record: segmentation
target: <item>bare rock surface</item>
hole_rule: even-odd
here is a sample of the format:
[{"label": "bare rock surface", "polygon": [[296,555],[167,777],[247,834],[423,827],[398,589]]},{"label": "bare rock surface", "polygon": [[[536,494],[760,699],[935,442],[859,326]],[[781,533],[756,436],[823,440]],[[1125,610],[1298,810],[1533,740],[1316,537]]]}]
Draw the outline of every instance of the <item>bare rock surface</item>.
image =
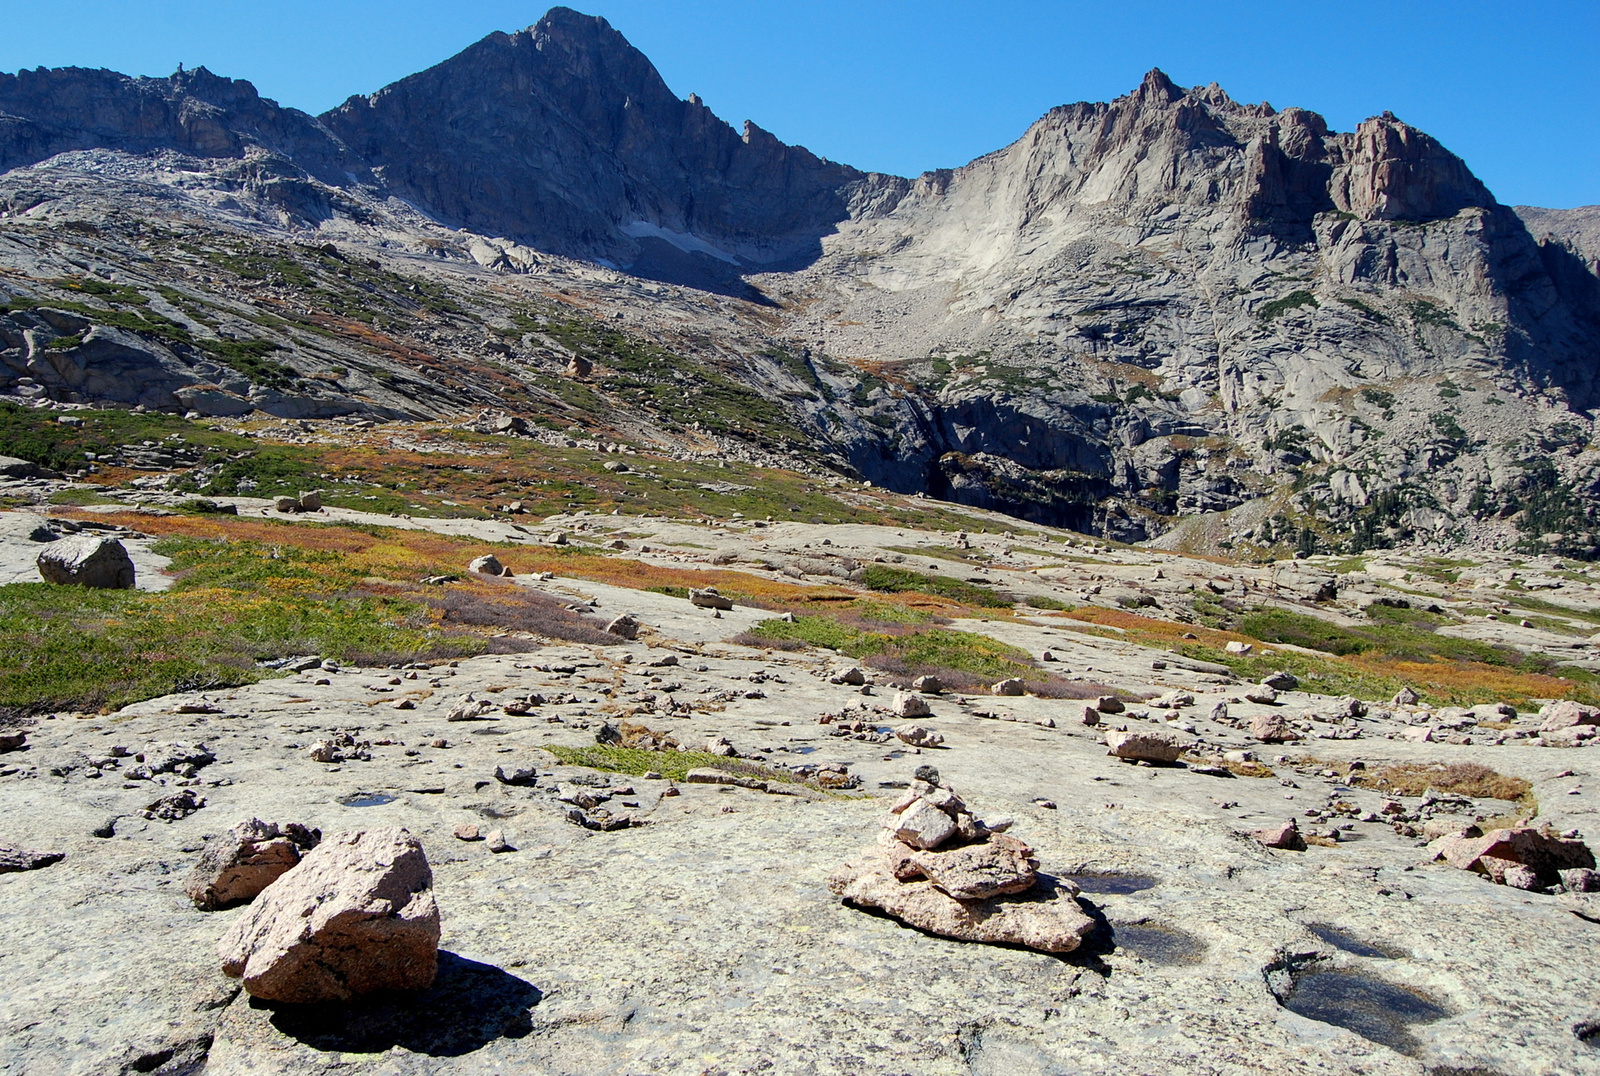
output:
[{"label": "bare rock surface", "polygon": [[299,864],[273,884],[230,928],[217,947],[225,974],[240,979],[250,995],[264,1000],[293,1003],[340,1002],[379,990],[420,990],[431,985],[436,975],[440,920],[432,889],[432,874],[420,842],[403,829],[381,828],[333,835],[305,855]]}]

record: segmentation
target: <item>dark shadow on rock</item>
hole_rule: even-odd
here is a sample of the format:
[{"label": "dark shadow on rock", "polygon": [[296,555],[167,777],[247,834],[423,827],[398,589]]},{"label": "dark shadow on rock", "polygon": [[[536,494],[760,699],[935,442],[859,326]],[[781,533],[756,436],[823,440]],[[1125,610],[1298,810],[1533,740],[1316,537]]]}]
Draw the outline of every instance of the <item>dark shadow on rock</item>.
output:
[{"label": "dark shadow on rock", "polygon": [[430,989],[413,993],[385,992],[343,1004],[284,1005],[252,999],[251,1006],[273,1010],[271,1023],[281,1032],[316,1050],[356,1053],[379,1053],[397,1046],[408,1051],[438,1057],[453,1057],[471,1053],[500,1038],[522,1038],[532,1031],[531,1009],[544,997],[538,987],[499,968],[440,951],[438,977]]}]

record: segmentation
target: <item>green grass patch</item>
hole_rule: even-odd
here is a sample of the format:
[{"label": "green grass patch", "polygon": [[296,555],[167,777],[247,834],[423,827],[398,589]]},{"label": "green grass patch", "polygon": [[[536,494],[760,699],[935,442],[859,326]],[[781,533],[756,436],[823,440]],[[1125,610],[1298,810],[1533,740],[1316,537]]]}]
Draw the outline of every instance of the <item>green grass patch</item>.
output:
[{"label": "green grass patch", "polygon": [[675,781],[684,781],[690,769],[711,768],[761,780],[793,784],[806,784],[796,775],[747,761],[698,751],[657,750],[597,744],[584,746],[545,745],[543,749],[553,754],[564,764],[581,766],[638,777],[653,771]]},{"label": "green grass patch", "polygon": [[1296,290],[1283,297],[1264,303],[1257,311],[1258,318],[1263,321],[1271,321],[1285,313],[1302,306],[1319,307],[1318,300],[1310,291]]},{"label": "green grass patch", "polygon": [[965,582],[946,576],[932,576],[905,569],[874,564],[864,567],[861,583],[869,589],[889,593],[917,592],[945,598],[978,608],[1009,608],[1013,603],[1013,599],[989,587]]},{"label": "green grass patch", "polygon": [[1070,611],[1076,607],[1049,596],[1039,595],[1031,595],[1023,599],[1023,603],[1030,608],[1051,611]]},{"label": "green grass patch", "polygon": [[252,682],[271,674],[257,666],[258,661],[304,654],[322,654],[368,665],[417,656],[459,656],[483,650],[481,637],[441,630],[422,602],[357,589],[364,574],[339,554],[252,542],[217,542],[187,538],[162,540],[155,549],[171,558],[179,581],[169,592],[111,591],[28,583],[0,587],[0,649],[27,658],[0,669],[0,712],[109,709],[176,691],[231,687]]}]

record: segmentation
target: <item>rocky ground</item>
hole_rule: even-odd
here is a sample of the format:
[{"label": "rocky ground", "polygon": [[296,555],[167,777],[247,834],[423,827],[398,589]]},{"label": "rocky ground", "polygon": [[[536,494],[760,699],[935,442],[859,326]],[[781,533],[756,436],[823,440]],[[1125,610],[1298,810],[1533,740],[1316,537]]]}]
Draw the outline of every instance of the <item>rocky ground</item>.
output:
[{"label": "rocky ground", "polygon": [[[1518,890],[1432,860],[1427,839],[1517,810],[1510,802],[1440,793],[1401,796],[1362,786],[1360,776],[1392,765],[1475,762],[1530,783],[1539,826],[1594,837],[1594,747],[1540,732],[1538,716],[1399,705],[1377,698],[1357,717],[1347,701],[1286,689],[1270,704],[1228,670],[1043,613],[956,622],[1042,655],[1064,681],[1126,700],[1084,725],[1084,699],[926,694],[941,747],[916,749],[894,737],[896,690],[874,669],[859,686],[836,674],[854,664],[829,652],[760,650],[726,641],[773,614],[744,606],[715,615],[680,598],[569,578],[517,580],[609,616],[631,613],[644,625],[636,641],[601,647],[564,644],[409,668],[311,667],[244,688],[161,697],[105,714],[53,714],[36,721],[23,748],[0,756],[0,843],[66,853],[56,864],[0,876],[7,989],[0,1004],[0,1070],[10,1073],[197,1072],[905,1073],[1164,1072],[1569,1073],[1595,1071],[1595,897]],[[198,912],[182,889],[206,842],[249,817],[338,831],[405,826],[427,850],[443,925],[440,977],[430,991],[305,1010],[253,1001],[219,971],[216,943],[243,911]],[[935,938],[837,901],[826,879],[872,838],[887,808],[921,764],[932,764],[985,820],[1009,816],[1049,876],[1076,878],[1098,930],[1081,950],[1063,956]],[[1169,606],[1196,579],[1246,586],[1333,618],[1354,616],[1361,599],[1435,586],[1401,565],[1372,565],[1321,607],[1303,593],[1328,567],[1228,568],[1168,554],[1097,547],[1084,559],[1028,572],[1025,552],[976,573],[1016,589],[1092,598],[1122,586]],[[951,536],[866,527],[703,525],[652,520],[649,559],[682,564],[732,550],[751,573],[794,576],[749,562],[752,549],[787,567],[836,555],[866,556]],[[761,788],[569,766],[551,750],[592,746],[624,721],[771,772]],[[1178,737],[1187,762],[1152,766],[1108,757],[1105,733],[1123,728]],[[1247,835],[1297,819],[1306,850],[1272,850]],[[1508,582],[1494,569],[1435,587],[1447,602]],[[1277,715],[1302,739],[1266,745],[1250,734],[1252,720]],[[1583,639],[1548,630],[1523,644],[1584,655]],[[1553,576],[1551,595],[1592,609],[1585,582]],[[1000,553],[1005,536],[971,534],[969,543]],[[577,517],[553,524],[604,529],[615,521]],[[470,825],[499,842],[457,838]],[[1558,570],[1523,564],[1523,580]],[[1498,617],[1484,625],[1538,633]]]}]

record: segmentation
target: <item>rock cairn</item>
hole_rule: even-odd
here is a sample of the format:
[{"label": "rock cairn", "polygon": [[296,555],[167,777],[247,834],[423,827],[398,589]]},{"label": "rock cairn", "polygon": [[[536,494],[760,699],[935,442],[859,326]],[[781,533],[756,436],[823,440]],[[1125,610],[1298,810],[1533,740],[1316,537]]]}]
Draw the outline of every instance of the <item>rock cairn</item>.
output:
[{"label": "rock cairn", "polygon": [[829,889],[849,904],[879,909],[913,928],[960,940],[1020,945],[1049,953],[1075,950],[1095,927],[1076,900],[1078,889],[1070,882],[1038,874],[1038,864],[1029,845],[1001,832],[1009,823],[990,826],[977,819],[953,790],[942,784],[934,767],[922,766],[903,797],[891,808],[876,846],[867,849],[831,876]]}]

